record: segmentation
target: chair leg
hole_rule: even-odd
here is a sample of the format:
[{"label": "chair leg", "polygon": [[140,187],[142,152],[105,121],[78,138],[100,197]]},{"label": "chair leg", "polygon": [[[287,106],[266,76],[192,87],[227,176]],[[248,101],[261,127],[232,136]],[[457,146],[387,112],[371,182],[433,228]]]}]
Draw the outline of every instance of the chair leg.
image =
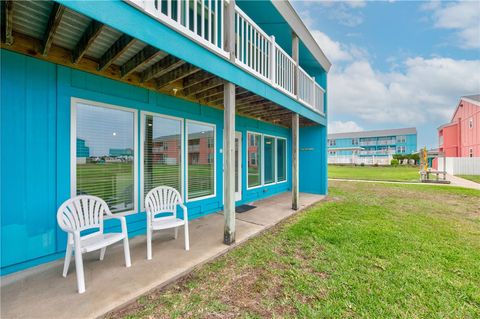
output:
[{"label": "chair leg", "polygon": [[177,239],[178,237],[178,227],[175,227],[174,232],[174,239]]},{"label": "chair leg", "polygon": [[72,253],[73,248],[72,245],[67,243],[65,258],[64,263],[63,273],[63,277],[66,277],[68,272],[69,267],[71,259]]},{"label": "chair leg", "polygon": [[102,262],[104,259],[105,254],[106,250],[106,247],[103,247],[100,252],[100,258],[99,258]]},{"label": "chair leg", "polygon": [[81,251],[80,246],[77,242],[75,245],[75,256],[76,272],[77,280],[78,292],[81,294],[85,292],[85,287],[84,272],[82,255]]},{"label": "chair leg", "polygon": [[125,238],[123,239],[124,249],[125,259],[125,263],[127,268],[131,266],[130,251],[129,246],[128,235],[125,235]]},{"label": "chair leg", "polygon": [[185,234],[185,250],[188,251],[189,251],[189,235],[188,226],[188,222],[185,222],[184,228]]},{"label": "chair leg", "polygon": [[152,259],[152,230],[149,228],[151,227],[147,227],[147,259],[150,260]]}]

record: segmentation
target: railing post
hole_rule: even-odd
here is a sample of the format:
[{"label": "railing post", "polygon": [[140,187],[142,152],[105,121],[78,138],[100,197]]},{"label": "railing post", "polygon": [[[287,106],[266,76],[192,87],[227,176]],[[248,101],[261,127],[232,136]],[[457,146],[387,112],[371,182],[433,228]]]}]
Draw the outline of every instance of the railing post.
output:
[{"label": "railing post", "polygon": [[230,1],[225,1],[226,5],[225,16],[224,21],[225,43],[225,51],[230,54],[230,60],[235,63],[235,0],[228,0]]},{"label": "railing post", "polygon": [[299,39],[297,35],[293,32],[292,33],[292,57],[295,63],[294,70],[294,94],[298,99],[299,93]]},{"label": "railing post", "polygon": [[273,86],[276,86],[276,51],[275,36],[272,35],[270,39],[270,47],[271,45],[270,52],[270,75],[271,81]]},{"label": "railing post", "polygon": [[313,82],[312,83],[312,106],[315,110],[319,111],[316,106],[316,90],[315,77],[312,77]]}]

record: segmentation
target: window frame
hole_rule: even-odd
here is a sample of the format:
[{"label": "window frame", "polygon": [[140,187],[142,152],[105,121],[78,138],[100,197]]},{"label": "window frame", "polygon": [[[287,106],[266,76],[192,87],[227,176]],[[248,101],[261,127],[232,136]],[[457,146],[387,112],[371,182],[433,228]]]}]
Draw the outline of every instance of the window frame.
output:
[{"label": "window frame", "polygon": [[140,207],[142,211],[145,211],[145,200],[144,173],[144,154],[145,132],[145,124],[146,116],[149,115],[153,116],[167,119],[180,121],[181,127],[181,148],[180,152],[181,160],[181,179],[180,183],[181,187],[180,194],[185,203],[185,196],[184,198],[185,190],[184,172],[185,164],[185,119],[183,118],[167,115],[155,112],[145,111],[141,111],[140,118],[141,118],[140,129],[141,130],[140,135],[141,140],[140,141],[141,145],[140,154]]},{"label": "window frame", "polygon": [[473,148],[469,148],[469,158],[473,158],[474,157],[473,154]]},{"label": "window frame", "polygon": [[[280,137],[276,136],[275,139],[275,157],[276,155],[275,164],[276,167],[275,172],[275,183],[277,184],[286,183],[288,180],[288,139],[284,137]],[[279,139],[285,141],[285,180],[281,181],[278,180],[278,158],[277,154],[278,146],[277,142]]]},{"label": "window frame", "polygon": [[[246,151],[245,150],[246,162],[246,168],[245,172],[246,176],[246,188],[247,190],[251,190],[265,186],[264,185],[264,167],[263,140],[263,133],[261,133],[253,131],[249,131],[247,130],[246,134],[247,138]],[[255,186],[249,186],[248,172],[249,156],[248,151],[249,141],[249,134],[256,135],[260,135],[260,144],[261,152],[260,156],[261,160],[261,166],[260,168],[262,176],[261,177],[260,184]],[[258,166],[258,152],[256,156],[256,162]],[[257,140],[254,137],[253,141]],[[259,146],[257,145],[253,145],[257,147]]]},{"label": "window frame", "polygon": [[[217,151],[216,147],[217,145],[217,131],[216,124],[212,123],[205,122],[187,119],[185,119],[185,123],[184,128],[185,132],[184,136],[185,144],[185,168],[184,172],[185,178],[185,195],[184,202],[188,203],[189,202],[193,202],[206,199],[213,198],[217,196]],[[214,152],[213,163],[214,167],[213,178],[213,194],[191,199],[189,199],[188,188],[188,162],[189,158],[188,151],[188,127],[190,123],[202,125],[209,126],[213,128],[213,146]]]},{"label": "window frame", "polygon": [[[264,186],[268,186],[276,184],[278,179],[277,176],[277,152],[276,154],[277,148],[277,137],[273,135],[266,134],[262,134],[262,140],[261,138],[262,144],[262,158],[263,156],[262,165],[262,185]],[[273,140],[273,144],[274,150],[273,149],[274,164],[274,168],[273,181],[269,183],[265,183],[265,137],[274,139]]]},{"label": "window frame", "polygon": [[[262,187],[270,186],[284,183],[288,182],[288,138],[260,132],[246,130],[247,137],[246,152],[245,158],[246,158],[247,167],[245,171],[246,177],[246,190],[253,190]],[[248,185],[248,164],[249,160],[248,153],[248,147],[249,143],[248,138],[249,134],[261,135],[260,141],[261,153],[260,160],[261,158],[261,182],[259,185],[250,187]],[[274,181],[270,183],[265,183],[265,140],[264,142],[265,137],[274,138]],[[278,178],[278,164],[277,147],[278,149],[277,141],[280,139],[285,141],[285,180],[279,181]],[[258,155],[257,157],[257,164],[258,162]]]},{"label": "window frame", "polygon": [[133,113],[133,140],[134,154],[133,169],[134,205],[133,209],[125,212],[114,213],[115,216],[125,216],[135,214],[139,212],[138,197],[139,197],[138,190],[138,161],[139,157],[138,144],[138,109],[121,106],[95,101],[74,97],[71,97],[70,102],[70,196],[73,197],[77,196],[76,192],[77,190],[77,159],[76,155],[77,123],[76,110],[77,104],[84,104],[96,107],[108,108],[110,109],[123,111]]},{"label": "window frame", "polygon": [[469,129],[473,129],[474,127],[474,121],[473,117],[469,119]]}]

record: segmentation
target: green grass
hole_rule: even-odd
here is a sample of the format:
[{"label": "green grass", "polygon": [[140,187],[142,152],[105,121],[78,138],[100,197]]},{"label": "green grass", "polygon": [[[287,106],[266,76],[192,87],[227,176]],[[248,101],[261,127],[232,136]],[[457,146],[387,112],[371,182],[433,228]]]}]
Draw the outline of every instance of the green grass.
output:
[{"label": "green grass", "polygon": [[459,177],[478,183],[480,183],[480,175],[458,175],[458,177]]},{"label": "green grass", "polygon": [[107,316],[130,318],[262,318],[266,317],[303,318],[480,318],[480,192],[461,188],[434,186],[331,182],[329,200],[295,216],[279,226],[250,241],[211,263],[203,266],[186,278],[165,288],[141,297],[131,305]]},{"label": "green grass", "polygon": [[329,178],[346,179],[371,180],[388,181],[419,182],[419,167],[401,166],[396,167],[388,166],[383,167],[381,166],[376,167],[372,166],[346,166],[328,165],[328,174]]}]

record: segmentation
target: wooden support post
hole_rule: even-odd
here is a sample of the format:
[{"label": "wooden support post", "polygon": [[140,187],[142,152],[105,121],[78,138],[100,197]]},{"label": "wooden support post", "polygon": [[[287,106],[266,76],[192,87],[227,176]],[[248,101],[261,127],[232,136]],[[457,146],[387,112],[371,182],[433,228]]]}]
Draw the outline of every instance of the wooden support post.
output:
[{"label": "wooden support post", "polygon": [[54,2],[52,10],[50,14],[48,23],[43,37],[42,46],[42,55],[46,56],[48,53],[53,42],[54,36],[59,25],[63,15],[65,11],[65,7],[57,2]]},{"label": "wooden support post", "polygon": [[297,35],[293,32],[292,33],[292,57],[296,64],[295,66],[294,75],[294,93],[297,97],[298,99],[299,87],[299,78],[298,80],[299,74],[299,69],[298,71],[299,63],[299,39]]},{"label": "wooden support post", "polygon": [[224,145],[223,149],[224,159],[224,215],[225,219],[224,236],[224,243],[231,246],[235,241],[235,85],[229,82],[224,85]]},{"label": "wooden support post", "polygon": [[296,113],[292,115],[292,209],[297,210],[299,209],[299,115]]},{"label": "wooden support post", "polygon": [[9,0],[5,1],[1,1],[1,7],[2,15],[0,19],[1,21],[1,33],[2,41],[4,41],[4,43],[8,45],[12,45],[14,41],[13,34],[13,1]]},{"label": "wooden support post", "polygon": [[[231,246],[235,241],[235,107],[236,93],[234,83],[227,82],[224,86],[224,144],[223,148],[224,160],[224,216],[225,220],[224,231],[224,243]],[[227,4],[226,8],[225,23],[225,41],[226,51],[230,53],[230,58],[235,60],[235,0],[230,0]]]}]

